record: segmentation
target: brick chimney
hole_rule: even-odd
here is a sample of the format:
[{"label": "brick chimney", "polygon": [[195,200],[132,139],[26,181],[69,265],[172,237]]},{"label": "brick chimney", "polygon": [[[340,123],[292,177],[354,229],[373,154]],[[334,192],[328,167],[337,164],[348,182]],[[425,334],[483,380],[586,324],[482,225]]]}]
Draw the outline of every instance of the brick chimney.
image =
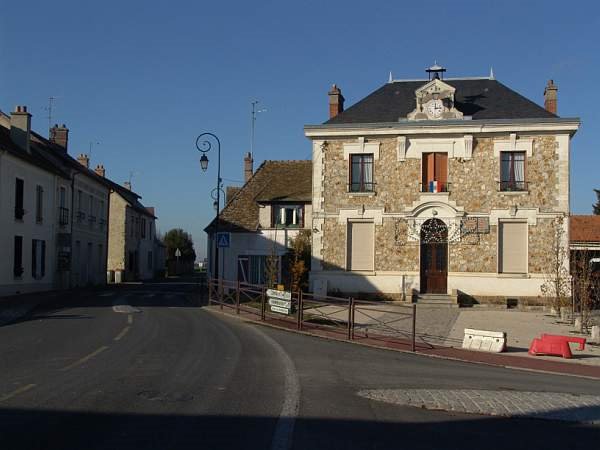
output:
[{"label": "brick chimney", "polygon": [[54,143],[63,148],[66,153],[68,146],[68,138],[69,130],[64,123],[60,126],[56,123],[50,130],[50,136],[49,140]]},{"label": "brick chimney", "polygon": [[77,161],[84,167],[89,169],[89,158],[87,154],[81,154],[77,157]]},{"label": "brick chimney", "polygon": [[344,111],[344,98],[342,94],[340,89],[333,83],[332,88],[328,93],[329,97],[329,119],[333,118],[340,113]]},{"label": "brick chimney", "polygon": [[123,183],[124,187],[129,190],[131,191],[132,187],[131,186],[131,182],[127,181]]},{"label": "brick chimney", "polygon": [[103,165],[98,164],[94,170],[96,174],[104,178],[105,176],[105,169]]},{"label": "brick chimney", "polygon": [[554,114],[557,114],[557,95],[558,87],[554,84],[553,80],[549,80],[545,88],[544,93],[544,106],[546,110]]},{"label": "brick chimney", "polygon": [[31,118],[31,114],[27,113],[27,106],[16,106],[15,111],[11,112],[10,125],[10,135],[13,142],[20,147],[29,153],[30,151]]},{"label": "brick chimney", "polygon": [[244,158],[244,181],[247,182],[252,177],[253,173],[253,160],[252,156],[250,152],[247,152]]}]

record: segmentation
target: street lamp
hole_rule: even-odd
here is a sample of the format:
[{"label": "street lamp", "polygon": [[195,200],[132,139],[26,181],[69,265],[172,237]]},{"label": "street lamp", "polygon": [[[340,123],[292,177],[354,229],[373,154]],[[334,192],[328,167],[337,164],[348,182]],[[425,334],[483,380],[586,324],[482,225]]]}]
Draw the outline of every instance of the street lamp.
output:
[{"label": "street lamp", "polygon": [[215,245],[214,270],[213,268],[214,278],[219,278],[219,250],[217,238],[219,227],[220,203],[221,182],[220,171],[221,150],[220,141],[216,135],[210,132],[206,132],[199,135],[196,140],[196,149],[202,153],[200,160],[200,164],[202,171],[207,172],[209,160],[206,154],[212,149],[211,139],[216,142],[217,154],[217,172],[216,203],[216,213],[214,239]]}]

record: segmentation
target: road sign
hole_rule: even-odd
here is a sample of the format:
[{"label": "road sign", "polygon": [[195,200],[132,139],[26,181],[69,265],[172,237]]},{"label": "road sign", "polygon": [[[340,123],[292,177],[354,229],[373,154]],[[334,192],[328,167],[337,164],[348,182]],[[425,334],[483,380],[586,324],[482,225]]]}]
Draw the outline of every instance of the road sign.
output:
[{"label": "road sign", "polygon": [[279,313],[288,315],[293,312],[292,299],[291,292],[287,291],[283,291],[272,289],[268,289],[266,292],[271,311]]},{"label": "road sign", "polygon": [[217,246],[220,248],[229,248],[230,246],[230,233],[228,232],[218,232],[217,235]]},{"label": "road sign", "polygon": [[181,257],[182,254],[179,248],[177,248],[175,254],[176,257]]}]

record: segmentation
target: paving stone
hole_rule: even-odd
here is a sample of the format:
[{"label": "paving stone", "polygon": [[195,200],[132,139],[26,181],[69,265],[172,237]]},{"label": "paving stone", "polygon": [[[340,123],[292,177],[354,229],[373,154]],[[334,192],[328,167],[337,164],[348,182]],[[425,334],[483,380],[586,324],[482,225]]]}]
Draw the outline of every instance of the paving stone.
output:
[{"label": "paving stone", "polygon": [[570,394],[566,393],[490,390],[471,390],[465,389],[459,390],[437,389],[386,389],[359,391],[359,395],[373,400],[402,405],[461,412],[512,417],[525,417],[580,422],[600,425],[600,396]]}]

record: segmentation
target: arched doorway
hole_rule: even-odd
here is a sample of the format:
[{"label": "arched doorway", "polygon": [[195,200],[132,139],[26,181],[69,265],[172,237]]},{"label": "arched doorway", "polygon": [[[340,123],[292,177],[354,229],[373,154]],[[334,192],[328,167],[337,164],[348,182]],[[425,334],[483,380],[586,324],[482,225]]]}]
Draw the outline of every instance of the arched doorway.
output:
[{"label": "arched doorway", "polygon": [[435,217],[424,222],[421,227],[420,236],[420,253],[421,257],[420,268],[420,292],[424,293],[447,294],[448,252],[448,231],[447,227],[443,221]]}]

